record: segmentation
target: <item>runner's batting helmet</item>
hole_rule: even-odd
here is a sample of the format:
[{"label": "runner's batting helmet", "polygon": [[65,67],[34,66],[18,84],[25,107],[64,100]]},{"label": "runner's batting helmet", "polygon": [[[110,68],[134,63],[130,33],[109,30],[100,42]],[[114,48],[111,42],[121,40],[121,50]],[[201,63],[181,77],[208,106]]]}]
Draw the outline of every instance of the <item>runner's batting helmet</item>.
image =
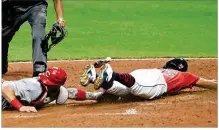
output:
[{"label": "runner's batting helmet", "polygon": [[170,69],[174,69],[179,71],[186,72],[188,68],[188,64],[185,59],[181,58],[175,58],[171,60],[166,63],[163,67],[164,69],[168,69],[166,68]]},{"label": "runner's batting helmet", "polygon": [[54,68],[48,68],[48,69],[45,73],[41,73],[39,74],[39,78],[42,84],[46,85],[47,86],[55,86],[59,87],[63,85],[64,85],[65,82],[67,78],[67,76],[66,72],[62,69],[57,67],[52,67]]}]

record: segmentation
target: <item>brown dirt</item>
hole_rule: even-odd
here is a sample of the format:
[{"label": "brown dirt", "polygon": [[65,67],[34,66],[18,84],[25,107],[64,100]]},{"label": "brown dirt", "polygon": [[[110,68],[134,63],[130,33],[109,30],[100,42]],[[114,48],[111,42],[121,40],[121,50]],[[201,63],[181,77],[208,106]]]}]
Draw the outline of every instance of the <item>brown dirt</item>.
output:
[{"label": "brown dirt", "polygon": [[[37,112],[39,113],[21,113],[17,111],[2,111],[2,127],[218,127],[217,120],[218,115],[217,108],[217,91],[194,88],[194,89],[181,92],[180,94],[151,101],[129,102],[98,103],[94,101],[76,101],[72,100],[67,102],[67,104],[58,106],[53,104],[50,104]],[[79,87],[86,90],[93,91],[92,87],[86,88],[79,86],[79,77],[84,66],[89,63],[94,63],[91,61],[78,61],[66,62],[62,62],[49,62],[49,67],[56,66],[63,67],[68,72],[68,78],[66,83],[66,87]],[[209,60],[201,59],[188,59],[189,67],[189,71],[202,77],[217,79],[217,59],[207,59]],[[111,65],[115,71],[124,72],[129,72],[138,68],[151,68],[160,67],[169,59],[164,59],[162,60],[128,60],[112,61]],[[32,64],[25,64],[9,64],[9,71],[3,78],[7,80],[13,80],[32,76]],[[127,111],[136,112],[133,114],[128,113]]]}]

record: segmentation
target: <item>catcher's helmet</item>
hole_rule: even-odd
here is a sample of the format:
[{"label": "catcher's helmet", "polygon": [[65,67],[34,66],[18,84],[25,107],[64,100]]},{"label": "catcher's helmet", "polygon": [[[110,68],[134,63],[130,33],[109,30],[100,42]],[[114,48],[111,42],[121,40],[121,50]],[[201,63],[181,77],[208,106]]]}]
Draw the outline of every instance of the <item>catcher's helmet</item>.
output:
[{"label": "catcher's helmet", "polygon": [[170,69],[174,69],[179,71],[186,72],[188,68],[188,64],[185,59],[181,58],[175,58],[171,60],[166,63],[163,67],[164,69],[168,69],[166,68]]},{"label": "catcher's helmet", "polygon": [[52,67],[54,68],[48,68],[48,69],[45,73],[41,73],[39,74],[39,78],[42,84],[43,84],[47,86],[52,86],[59,87],[63,85],[64,85],[65,82],[67,78],[67,76],[66,72],[62,69],[57,67]]}]

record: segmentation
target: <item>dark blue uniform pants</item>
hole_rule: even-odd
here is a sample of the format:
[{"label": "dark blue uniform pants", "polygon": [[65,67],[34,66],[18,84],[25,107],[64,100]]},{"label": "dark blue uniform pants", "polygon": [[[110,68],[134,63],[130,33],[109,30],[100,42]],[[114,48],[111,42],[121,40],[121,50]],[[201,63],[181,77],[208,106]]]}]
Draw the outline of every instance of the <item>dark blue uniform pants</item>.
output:
[{"label": "dark blue uniform pants", "polygon": [[28,21],[31,27],[32,31],[32,48],[33,72],[33,76],[37,76],[39,72],[45,72],[47,67],[47,55],[45,55],[42,51],[41,46],[41,42],[45,35],[46,20],[47,10],[47,4],[38,4],[30,6],[29,5],[19,6],[8,4],[3,4],[2,7],[2,74],[6,73],[7,72],[8,64],[8,54],[9,44],[16,32],[24,22]]}]

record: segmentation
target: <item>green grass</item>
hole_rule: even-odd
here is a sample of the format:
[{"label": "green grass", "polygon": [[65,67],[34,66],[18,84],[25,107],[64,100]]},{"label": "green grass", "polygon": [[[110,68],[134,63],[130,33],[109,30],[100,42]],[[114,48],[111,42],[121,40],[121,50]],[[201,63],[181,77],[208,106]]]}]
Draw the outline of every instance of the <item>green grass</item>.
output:
[{"label": "green grass", "polygon": [[[187,0],[183,1],[130,1],[82,1],[64,0],[64,17],[67,23],[68,37],[60,44],[54,47],[49,53],[49,60],[56,59],[80,59],[101,58],[109,56],[116,58],[135,58],[158,57],[217,57],[217,0],[209,0],[191,1]],[[16,35],[11,43],[9,59],[11,61],[18,61],[31,60],[32,48],[31,31],[28,23],[25,23]],[[51,28],[52,24],[55,20],[55,15],[52,2],[50,1],[48,12],[48,20],[47,31]]]}]

